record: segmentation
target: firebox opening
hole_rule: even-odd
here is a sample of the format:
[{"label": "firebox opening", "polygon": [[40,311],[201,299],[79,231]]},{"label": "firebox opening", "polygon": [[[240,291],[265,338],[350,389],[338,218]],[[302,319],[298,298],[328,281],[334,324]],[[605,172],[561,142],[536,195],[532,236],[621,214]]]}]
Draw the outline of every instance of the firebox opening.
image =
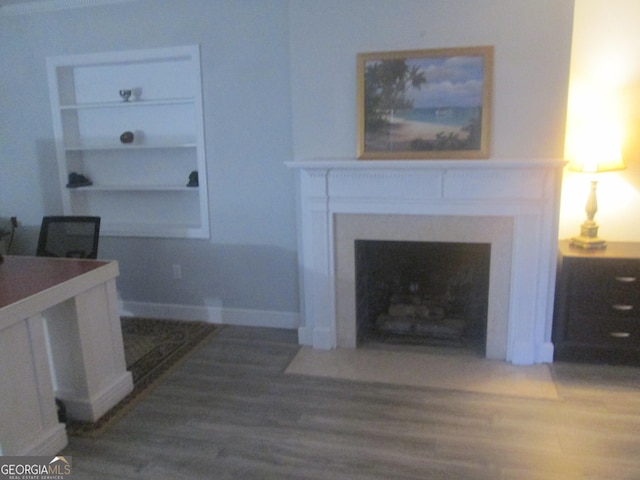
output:
[{"label": "firebox opening", "polygon": [[357,346],[372,342],[466,348],[484,355],[486,340],[491,245],[487,243],[469,243],[355,240]]}]

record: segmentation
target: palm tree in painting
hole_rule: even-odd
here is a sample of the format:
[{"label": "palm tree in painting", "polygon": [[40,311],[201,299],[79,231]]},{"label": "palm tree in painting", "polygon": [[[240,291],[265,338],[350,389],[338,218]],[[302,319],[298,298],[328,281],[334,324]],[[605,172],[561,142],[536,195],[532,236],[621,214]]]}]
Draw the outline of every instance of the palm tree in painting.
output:
[{"label": "palm tree in painting", "polygon": [[408,66],[406,59],[391,59],[374,62],[366,66],[365,77],[365,131],[374,131],[387,124],[389,117],[393,117],[393,111],[413,108],[413,102],[405,96],[409,88],[420,89],[427,81],[425,73],[417,66]]}]

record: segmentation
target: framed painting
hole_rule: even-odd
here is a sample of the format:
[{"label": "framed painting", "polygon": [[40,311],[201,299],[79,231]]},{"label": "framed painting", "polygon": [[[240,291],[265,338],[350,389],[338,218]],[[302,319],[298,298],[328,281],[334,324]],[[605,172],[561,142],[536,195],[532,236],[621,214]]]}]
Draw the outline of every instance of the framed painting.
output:
[{"label": "framed painting", "polygon": [[493,56],[493,46],[357,54],[357,99],[358,159],[480,159],[489,157]]}]

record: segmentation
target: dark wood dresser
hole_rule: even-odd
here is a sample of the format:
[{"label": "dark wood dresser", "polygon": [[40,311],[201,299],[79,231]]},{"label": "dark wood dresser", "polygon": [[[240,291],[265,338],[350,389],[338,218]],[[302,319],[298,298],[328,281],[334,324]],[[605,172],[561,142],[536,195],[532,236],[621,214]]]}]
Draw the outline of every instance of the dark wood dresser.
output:
[{"label": "dark wood dresser", "polygon": [[569,241],[561,241],[559,245],[559,259],[554,312],[553,339],[555,348],[554,359],[561,361],[640,365],[640,243],[609,243],[606,250],[586,251],[570,247]]}]

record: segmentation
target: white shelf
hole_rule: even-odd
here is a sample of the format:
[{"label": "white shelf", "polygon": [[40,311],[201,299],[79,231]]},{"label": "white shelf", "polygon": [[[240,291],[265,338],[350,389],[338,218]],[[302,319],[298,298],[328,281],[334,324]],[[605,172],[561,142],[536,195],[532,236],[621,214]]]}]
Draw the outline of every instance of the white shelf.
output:
[{"label": "white shelf", "polygon": [[81,193],[102,192],[182,192],[199,193],[199,187],[188,187],[184,185],[154,185],[139,185],[95,185],[79,187],[66,187],[72,195],[75,192]]},{"label": "white shelf", "polygon": [[112,108],[129,108],[150,107],[164,105],[178,105],[194,103],[195,99],[193,98],[175,98],[171,99],[143,100],[131,100],[127,102],[122,101],[106,102],[85,103],[81,104],[72,104],[60,105],[60,111],[71,110],[93,109]]},{"label": "white shelf", "polygon": [[[209,219],[199,46],[52,57],[47,60],[59,177],[65,215],[95,215],[101,217],[101,233],[105,235],[198,238],[209,238]],[[94,183],[90,187],[66,188],[71,173],[82,174]],[[192,171],[198,171],[199,187],[186,187]],[[120,143],[120,135],[127,130],[134,133],[133,143]],[[132,98],[126,103],[118,96],[121,89],[133,89]]]},{"label": "white shelf", "polygon": [[87,151],[110,150],[142,150],[165,149],[193,149],[199,146],[195,143],[188,142],[182,143],[166,142],[168,143],[142,144],[134,144],[98,143],[94,144],[74,145],[67,145],[63,148],[67,151]]}]

